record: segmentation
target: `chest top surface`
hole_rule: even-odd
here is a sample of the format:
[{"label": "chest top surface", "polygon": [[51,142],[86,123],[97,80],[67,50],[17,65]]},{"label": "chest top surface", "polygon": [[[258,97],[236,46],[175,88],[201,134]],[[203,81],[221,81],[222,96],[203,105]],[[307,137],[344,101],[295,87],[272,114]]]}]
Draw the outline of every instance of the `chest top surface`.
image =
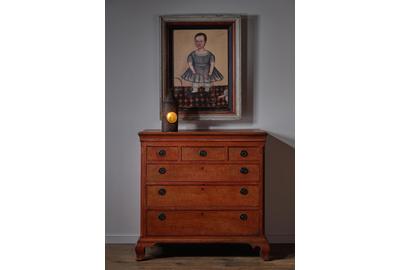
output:
[{"label": "chest top surface", "polygon": [[177,132],[162,132],[156,129],[149,129],[138,132],[141,141],[158,140],[229,140],[251,140],[264,141],[267,135],[268,135],[266,131],[259,129],[228,129],[188,130],[181,130]]}]

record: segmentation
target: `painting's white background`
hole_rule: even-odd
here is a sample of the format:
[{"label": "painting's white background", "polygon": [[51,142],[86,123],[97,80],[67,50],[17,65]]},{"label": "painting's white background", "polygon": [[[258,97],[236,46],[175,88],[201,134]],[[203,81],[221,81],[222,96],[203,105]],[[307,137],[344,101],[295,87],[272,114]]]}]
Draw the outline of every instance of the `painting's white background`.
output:
[{"label": "painting's white background", "polygon": [[[174,30],[173,33],[174,43],[173,47],[174,65],[174,78],[181,78],[181,75],[189,68],[187,60],[189,54],[197,49],[194,43],[194,36],[198,33],[203,33],[207,35],[207,39],[205,49],[214,54],[215,58],[215,66],[220,73],[224,76],[224,80],[213,82],[213,85],[227,85],[228,83],[228,30],[221,30],[215,29],[211,30],[199,29],[194,30]],[[192,86],[192,83],[184,80],[181,81],[174,79],[174,86]]]},{"label": "painting's white background", "polygon": [[[159,33],[159,15],[210,13],[225,13],[242,14],[248,16],[247,26],[244,30],[244,42],[247,65],[243,73],[248,77],[244,89],[244,116],[241,122],[218,122],[212,121],[194,124],[181,122],[179,128],[259,128],[264,129],[293,147],[295,142],[294,125],[294,0],[269,0],[265,1],[225,0],[220,1],[208,0],[201,1],[175,0],[167,1],[157,0],[143,1],[109,0],[106,6],[106,185],[106,242],[135,242],[140,232],[139,222],[140,206],[139,201],[140,189],[140,146],[137,134],[141,129],[160,128],[159,111],[160,46]],[[282,181],[272,183],[272,202],[267,201],[267,216],[274,215],[268,220],[267,233],[273,242],[294,242],[294,175],[290,178],[282,176]],[[281,170],[285,171],[284,165]]]}]

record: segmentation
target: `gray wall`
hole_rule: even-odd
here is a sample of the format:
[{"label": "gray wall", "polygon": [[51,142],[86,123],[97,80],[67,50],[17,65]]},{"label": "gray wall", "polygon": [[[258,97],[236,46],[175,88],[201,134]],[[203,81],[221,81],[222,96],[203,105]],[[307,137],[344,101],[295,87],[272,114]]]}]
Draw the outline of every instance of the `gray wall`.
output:
[{"label": "gray wall", "polygon": [[233,13],[247,16],[244,47],[247,55],[245,60],[247,81],[245,88],[243,109],[244,113],[243,120],[236,122],[220,122],[180,123],[180,128],[260,128],[266,130],[275,137],[268,141],[266,186],[267,198],[266,202],[267,234],[272,242],[294,242],[294,113],[294,0],[221,0],[217,1],[161,0],[131,1],[127,0],[107,0],[106,5],[106,241],[110,243],[127,242],[135,242],[140,231],[139,222],[139,213],[140,147],[137,134],[141,129],[160,128],[159,111],[159,35],[158,16],[171,14],[200,13]]}]

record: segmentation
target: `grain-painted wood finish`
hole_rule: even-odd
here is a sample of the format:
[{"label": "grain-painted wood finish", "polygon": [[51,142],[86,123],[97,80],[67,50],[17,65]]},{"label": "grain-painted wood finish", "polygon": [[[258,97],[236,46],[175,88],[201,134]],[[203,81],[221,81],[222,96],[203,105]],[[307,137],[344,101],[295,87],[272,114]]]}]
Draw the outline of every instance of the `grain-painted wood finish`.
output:
[{"label": "grain-painted wood finish", "polygon": [[263,152],[262,153],[262,148],[256,147],[229,147],[229,160],[232,161],[253,161],[262,160],[262,156]]},{"label": "grain-painted wood finish", "polygon": [[155,130],[147,130],[139,133],[141,144],[141,236],[135,248],[137,261],[145,258],[145,248],[158,243],[247,243],[254,247],[259,247],[261,256],[264,260],[268,260],[270,247],[264,233],[264,154],[265,142],[267,134],[260,130],[201,130],[170,132],[162,132]]},{"label": "grain-painted wood finish", "polygon": [[146,218],[148,235],[177,236],[197,236],[201,235],[208,236],[230,236],[257,235],[259,232],[259,212],[254,210],[248,211],[245,210],[241,211],[219,210],[221,211],[203,211],[199,210],[193,211],[184,210],[174,211],[162,211],[148,210]]},{"label": "grain-painted wood finish", "polygon": [[147,159],[150,161],[174,161],[178,160],[178,147],[158,146],[151,146],[147,147]]},{"label": "grain-painted wood finish", "polygon": [[182,160],[197,160],[201,161],[220,160],[226,160],[226,149],[223,147],[182,147]]},{"label": "grain-painted wood finish", "polygon": [[260,179],[259,174],[260,174],[259,165],[251,164],[237,164],[233,165],[229,164],[202,164],[198,162],[197,164],[149,164],[147,167],[147,181],[205,181],[257,181]]},{"label": "grain-painted wood finish", "polygon": [[147,207],[153,209],[174,208],[178,209],[195,208],[208,208],[212,209],[224,207],[238,208],[255,207],[259,206],[259,185],[216,185],[212,186],[208,185],[193,185],[187,186],[177,185],[173,186],[169,185],[164,186],[147,186],[146,199],[147,197]]}]

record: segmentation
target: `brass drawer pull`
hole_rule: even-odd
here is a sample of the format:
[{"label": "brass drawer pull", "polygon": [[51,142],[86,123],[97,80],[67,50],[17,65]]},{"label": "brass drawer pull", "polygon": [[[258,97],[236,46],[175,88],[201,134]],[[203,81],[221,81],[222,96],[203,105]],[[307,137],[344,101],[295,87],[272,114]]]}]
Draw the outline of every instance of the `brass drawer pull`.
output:
[{"label": "brass drawer pull", "polygon": [[200,150],[199,153],[200,156],[205,157],[207,156],[207,151],[203,150]]},{"label": "brass drawer pull", "polygon": [[240,169],[240,173],[244,174],[248,174],[249,170],[247,169],[249,168],[243,167]]},{"label": "brass drawer pull", "polygon": [[162,188],[160,189],[159,189],[158,193],[160,194],[158,195],[164,196],[166,193],[166,189]]},{"label": "brass drawer pull", "polygon": [[243,195],[247,195],[248,194],[248,190],[247,189],[243,187],[243,188],[240,189],[240,193]]},{"label": "brass drawer pull", "polygon": [[163,167],[162,167],[160,168],[159,169],[159,173],[161,174],[165,174],[167,170]]},{"label": "brass drawer pull", "polygon": [[242,150],[240,153],[241,157],[247,157],[248,156],[248,152],[246,150]]},{"label": "brass drawer pull", "polygon": [[161,156],[166,156],[166,150],[162,149],[160,151],[159,149],[158,155]]},{"label": "brass drawer pull", "polygon": [[240,219],[244,221],[248,219],[248,218],[247,214],[241,214],[240,217]]},{"label": "brass drawer pull", "polygon": [[158,216],[158,219],[162,221],[166,219],[166,215],[164,213],[160,213]]}]

